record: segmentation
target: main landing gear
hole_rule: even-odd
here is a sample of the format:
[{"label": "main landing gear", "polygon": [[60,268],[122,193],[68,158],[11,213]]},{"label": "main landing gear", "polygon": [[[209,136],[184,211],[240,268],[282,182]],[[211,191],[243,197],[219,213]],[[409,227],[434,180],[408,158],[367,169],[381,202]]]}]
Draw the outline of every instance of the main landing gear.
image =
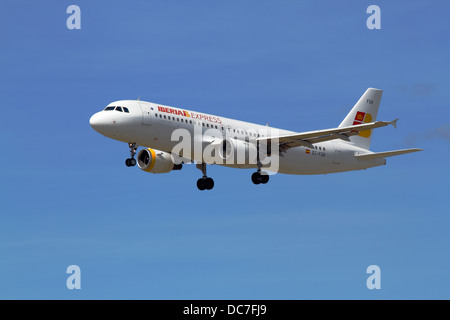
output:
[{"label": "main landing gear", "polygon": [[259,154],[259,142],[258,140],[257,147],[257,172],[254,172],[251,177],[252,182],[256,185],[259,184],[266,184],[269,180],[269,176],[267,172],[262,172],[261,169],[262,165],[260,161]]},{"label": "main landing gear", "polygon": [[127,167],[131,167],[136,165],[136,160],[134,157],[136,153],[138,146],[136,143],[129,143],[128,145],[130,149],[130,152],[131,158],[126,159],[125,163]]},{"label": "main landing gear", "polygon": [[197,186],[199,190],[211,190],[214,186],[214,180],[206,175],[206,164],[204,163],[199,163],[195,166],[202,171],[203,177],[197,180]]}]

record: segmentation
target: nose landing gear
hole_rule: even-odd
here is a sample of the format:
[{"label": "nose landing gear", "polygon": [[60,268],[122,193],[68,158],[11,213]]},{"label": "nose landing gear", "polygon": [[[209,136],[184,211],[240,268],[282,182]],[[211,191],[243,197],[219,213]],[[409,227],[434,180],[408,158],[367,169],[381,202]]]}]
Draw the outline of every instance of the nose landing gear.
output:
[{"label": "nose landing gear", "polygon": [[136,143],[128,143],[129,149],[130,147],[130,152],[131,158],[126,159],[125,163],[127,167],[135,166],[136,164],[136,160],[134,157],[136,153],[138,146]]}]

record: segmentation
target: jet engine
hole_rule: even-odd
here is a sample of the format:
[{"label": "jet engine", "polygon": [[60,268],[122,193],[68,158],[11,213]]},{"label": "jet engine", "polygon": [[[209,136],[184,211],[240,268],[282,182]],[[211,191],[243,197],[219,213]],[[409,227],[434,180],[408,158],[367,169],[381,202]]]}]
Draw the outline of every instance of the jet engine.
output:
[{"label": "jet engine", "polygon": [[180,164],[175,164],[173,156],[169,153],[155,149],[147,148],[140,151],[137,156],[137,163],[139,168],[144,171],[157,174],[158,173],[167,173],[173,170],[180,170],[182,165]]}]

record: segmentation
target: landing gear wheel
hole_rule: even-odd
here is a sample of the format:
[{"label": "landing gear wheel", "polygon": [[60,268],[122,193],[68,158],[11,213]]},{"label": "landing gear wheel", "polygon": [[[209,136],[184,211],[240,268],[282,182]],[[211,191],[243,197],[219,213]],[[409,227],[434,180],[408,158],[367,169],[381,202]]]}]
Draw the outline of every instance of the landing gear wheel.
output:
[{"label": "landing gear wheel", "polygon": [[206,164],[204,163],[197,163],[196,167],[200,170],[202,171],[203,177],[197,180],[197,186],[199,190],[209,190],[213,189],[214,185],[214,180],[206,175]]},{"label": "landing gear wheel", "polygon": [[264,184],[266,184],[269,180],[269,175],[266,173],[262,173],[264,174],[260,174],[261,183]]},{"label": "landing gear wheel", "polygon": [[266,184],[269,180],[269,175],[266,173],[256,172],[252,174],[251,179],[254,184]]},{"label": "landing gear wheel", "polygon": [[197,180],[197,185],[198,189],[203,191],[204,190],[209,190],[213,189],[214,185],[214,180],[211,178],[207,177],[205,178],[201,178]]},{"label": "landing gear wheel", "polygon": [[256,184],[260,184],[261,183],[260,180],[260,176],[261,176],[259,172],[256,172],[252,174],[251,178],[252,182],[256,185]]},{"label": "landing gear wheel", "polygon": [[205,188],[204,180],[205,179],[201,178],[197,180],[197,185],[198,189],[202,191],[206,189]]},{"label": "landing gear wheel", "polygon": [[136,159],[132,158],[127,158],[129,159],[126,159],[125,163],[128,167],[135,166],[136,164]]},{"label": "landing gear wheel", "polygon": [[213,179],[208,177],[208,178],[205,179],[205,189],[209,190],[213,189],[214,185],[214,181]]}]

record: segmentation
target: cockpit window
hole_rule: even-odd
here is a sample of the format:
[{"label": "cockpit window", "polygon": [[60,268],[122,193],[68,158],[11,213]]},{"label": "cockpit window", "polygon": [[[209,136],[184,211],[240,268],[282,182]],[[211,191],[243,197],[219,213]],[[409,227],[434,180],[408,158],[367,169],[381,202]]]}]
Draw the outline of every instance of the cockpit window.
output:
[{"label": "cockpit window", "polygon": [[105,108],[104,111],[108,111],[115,110],[120,112],[124,112],[129,113],[129,109],[125,107],[117,106],[109,106]]}]

